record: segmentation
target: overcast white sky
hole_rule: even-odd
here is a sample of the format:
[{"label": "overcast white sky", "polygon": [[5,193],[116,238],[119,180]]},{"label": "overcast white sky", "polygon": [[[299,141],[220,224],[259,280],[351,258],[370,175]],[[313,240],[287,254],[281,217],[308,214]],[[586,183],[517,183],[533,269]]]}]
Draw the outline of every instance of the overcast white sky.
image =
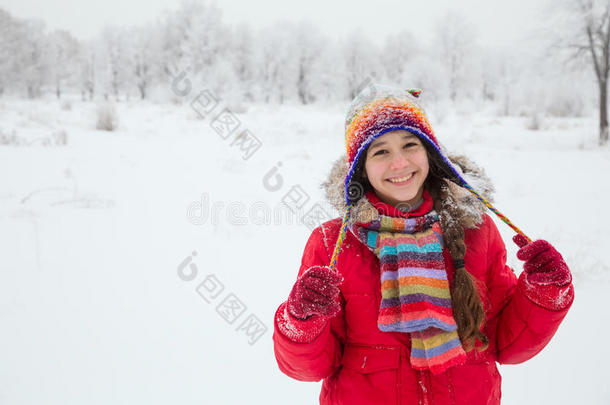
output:
[{"label": "overcast white sky", "polygon": [[[548,0],[513,0],[509,1],[479,0],[438,0],[420,1],[398,0],[341,1],[325,0],[302,0],[297,2],[282,0],[216,0],[223,12],[223,20],[229,23],[240,21],[247,21],[254,27],[265,26],[274,21],[283,19],[291,21],[310,19],[320,26],[323,32],[340,36],[354,29],[363,30],[372,40],[384,38],[386,34],[400,31],[403,25],[422,37],[428,37],[434,30],[436,20],[447,11],[457,7],[475,26],[480,44],[491,44],[506,45],[531,36],[539,26],[548,10]],[[82,39],[94,37],[105,24],[135,25],[155,20],[166,9],[176,9],[180,0],[0,0],[0,6],[16,17],[38,18],[44,20],[49,28],[63,28]]]}]

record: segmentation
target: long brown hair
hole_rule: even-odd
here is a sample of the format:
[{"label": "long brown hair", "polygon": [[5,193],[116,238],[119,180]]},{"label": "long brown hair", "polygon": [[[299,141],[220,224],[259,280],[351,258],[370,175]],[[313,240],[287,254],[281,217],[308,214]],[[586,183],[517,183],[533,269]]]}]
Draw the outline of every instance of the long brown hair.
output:
[{"label": "long brown hair", "polygon": [[[434,200],[434,209],[438,213],[444,241],[455,263],[455,274],[451,291],[453,316],[456,322],[461,343],[466,351],[471,351],[475,346],[479,352],[488,348],[489,340],[480,329],[485,320],[484,308],[476,286],[476,279],[464,268],[464,257],[466,250],[464,239],[464,230],[451,214],[455,214],[455,203],[446,184],[445,179],[458,183],[454,174],[449,171],[442,159],[434,149],[427,142],[422,140],[428,156],[429,172],[424,185]],[[363,171],[366,160],[366,152],[357,164],[352,181],[359,183],[364,192],[374,189],[367,178],[363,176]],[[481,341],[480,345],[476,347],[476,340]]]}]

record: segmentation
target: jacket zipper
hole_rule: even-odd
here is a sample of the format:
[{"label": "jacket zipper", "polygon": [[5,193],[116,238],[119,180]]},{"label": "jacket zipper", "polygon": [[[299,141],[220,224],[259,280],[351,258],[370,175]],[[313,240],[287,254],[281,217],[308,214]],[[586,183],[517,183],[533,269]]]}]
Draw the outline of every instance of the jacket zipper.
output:
[{"label": "jacket zipper", "polygon": [[419,398],[419,404],[422,405],[430,405],[428,401],[427,391],[426,384],[423,378],[423,372],[420,370],[415,370],[417,379],[416,383],[417,385],[417,390]]},{"label": "jacket zipper", "polygon": [[398,375],[397,386],[396,401],[397,405],[401,405],[402,380],[402,371],[403,357],[405,353],[403,349],[400,350],[399,360]]},{"label": "jacket zipper", "polygon": [[452,405],[455,405],[455,398],[453,388],[453,382],[451,377],[452,373],[452,369],[450,367],[447,371],[448,387],[449,394],[451,402]]}]

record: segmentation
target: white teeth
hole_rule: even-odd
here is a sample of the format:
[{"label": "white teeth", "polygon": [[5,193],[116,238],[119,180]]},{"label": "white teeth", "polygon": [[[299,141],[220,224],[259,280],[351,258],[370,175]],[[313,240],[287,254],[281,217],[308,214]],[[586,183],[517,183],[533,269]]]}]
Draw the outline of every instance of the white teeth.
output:
[{"label": "white teeth", "polygon": [[412,177],[414,173],[412,173],[408,176],[399,178],[392,178],[388,180],[392,182],[395,183],[403,182],[408,180]]}]

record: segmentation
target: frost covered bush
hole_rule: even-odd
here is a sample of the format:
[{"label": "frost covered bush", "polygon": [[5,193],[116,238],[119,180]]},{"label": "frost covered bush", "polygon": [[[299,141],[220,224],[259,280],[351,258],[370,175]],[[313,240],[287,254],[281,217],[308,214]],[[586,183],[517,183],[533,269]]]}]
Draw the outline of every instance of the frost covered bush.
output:
[{"label": "frost covered bush", "polygon": [[59,146],[64,146],[66,145],[68,140],[66,131],[63,129],[56,131],[51,134],[51,139],[53,144]]},{"label": "frost covered bush", "polygon": [[68,142],[68,136],[66,131],[62,129],[55,131],[49,135],[45,135],[33,138],[20,135],[13,129],[10,133],[0,129],[0,145],[15,146],[19,147],[40,146],[50,147],[53,146],[65,146]]},{"label": "frost covered bush", "polygon": [[556,98],[547,104],[546,110],[549,114],[556,117],[580,117],[584,116],[585,112],[585,104],[581,98],[565,96],[561,98]]},{"label": "frost covered bush", "polygon": [[62,100],[61,107],[60,105],[61,110],[66,111],[71,111],[72,109],[72,104],[70,101],[66,100],[64,100],[63,102]]},{"label": "frost covered bush", "polygon": [[109,131],[113,131],[117,129],[118,123],[118,117],[115,105],[110,102],[99,103],[97,109],[97,116],[96,129],[101,130]]},{"label": "frost covered bush", "polygon": [[248,112],[248,108],[246,104],[242,102],[230,102],[232,103],[227,103],[227,109],[232,112],[236,114],[244,114]]},{"label": "frost covered bush", "polygon": [[539,113],[534,112],[529,115],[526,125],[527,129],[535,131],[540,130],[542,125],[542,119]]},{"label": "frost covered bush", "polygon": [[10,134],[7,132],[5,132],[0,129],[0,145],[6,145],[17,146],[21,143],[20,139],[17,135],[15,130],[13,130]]}]

